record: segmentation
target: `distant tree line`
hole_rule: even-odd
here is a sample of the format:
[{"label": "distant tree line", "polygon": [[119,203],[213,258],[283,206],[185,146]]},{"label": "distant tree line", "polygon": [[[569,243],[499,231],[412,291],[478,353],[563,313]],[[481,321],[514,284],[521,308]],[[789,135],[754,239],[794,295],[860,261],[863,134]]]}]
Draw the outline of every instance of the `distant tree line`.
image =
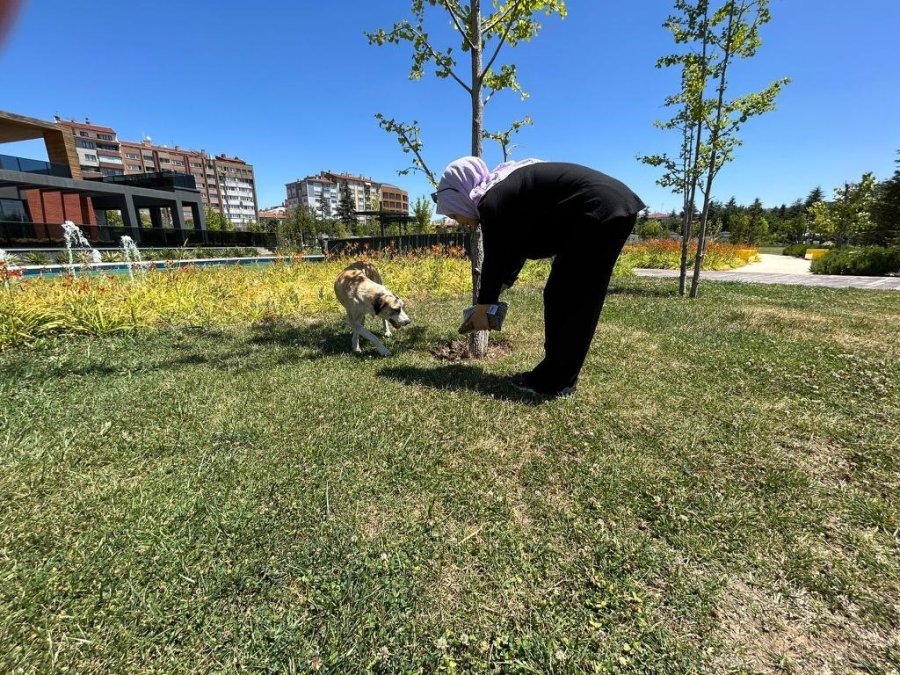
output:
[{"label": "distant tree line", "polygon": [[[864,174],[859,181],[835,187],[830,197],[817,185],[803,198],[798,198],[791,203],[766,208],[758,197],[749,205],[738,205],[734,197],[725,202],[712,200],[709,207],[708,226],[713,236],[727,231],[731,242],[753,245],[768,244],[791,244],[809,242],[831,242],[836,245],[875,246],[900,246],[900,159],[897,159],[897,168],[891,178],[878,182],[871,172]],[[667,236],[669,231],[680,231],[683,213],[673,213],[663,222],[642,217],[635,231],[643,238]]]}]

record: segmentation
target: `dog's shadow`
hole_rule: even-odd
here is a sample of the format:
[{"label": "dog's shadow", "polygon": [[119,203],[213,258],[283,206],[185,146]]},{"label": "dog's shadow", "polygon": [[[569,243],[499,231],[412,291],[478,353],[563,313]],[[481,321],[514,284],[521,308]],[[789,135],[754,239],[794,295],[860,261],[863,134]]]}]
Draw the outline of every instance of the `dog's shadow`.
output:
[{"label": "dog's shadow", "polygon": [[546,400],[538,396],[517,390],[511,385],[508,377],[486,372],[480,367],[473,365],[453,364],[431,368],[411,366],[388,366],[378,371],[379,376],[399,381],[405,384],[425,386],[440,390],[458,390],[473,391],[491,398],[519,402],[531,405],[538,405]]},{"label": "dog's shadow", "polygon": [[[318,321],[301,324],[283,320],[274,320],[259,323],[253,326],[253,333],[249,340],[252,344],[278,346],[303,350],[307,359],[315,359],[341,355],[352,355],[350,331],[343,322]],[[385,339],[385,345],[394,352],[428,348],[428,335],[424,326],[411,326],[394,332],[394,337]],[[367,341],[361,341],[364,350],[361,355],[368,355],[371,351],[366,349]]]}]

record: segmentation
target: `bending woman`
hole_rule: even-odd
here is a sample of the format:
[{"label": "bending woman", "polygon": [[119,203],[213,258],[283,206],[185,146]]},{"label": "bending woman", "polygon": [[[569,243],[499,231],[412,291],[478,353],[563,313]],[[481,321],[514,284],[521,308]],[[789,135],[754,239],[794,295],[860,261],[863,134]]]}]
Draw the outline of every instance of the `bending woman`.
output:
[{"label": "bending woman", "polygon": [[542,396],[554,397],[573,393],[595,332],[616,260],[645,204],[623,183],[605,174],[581,165],[532,159],[502,164],[492,171],[478,157],[464,157],[449,163],[433,196],[437,211],[472,229],[481,226],[484,245],[484,258],[476,310],[471,322],[476,330],[488,330],[487,310],[504,289],[514,284],[526,260],[554,257],[544,291],[545,357],[532,371],[513,377],[514,386]]}]

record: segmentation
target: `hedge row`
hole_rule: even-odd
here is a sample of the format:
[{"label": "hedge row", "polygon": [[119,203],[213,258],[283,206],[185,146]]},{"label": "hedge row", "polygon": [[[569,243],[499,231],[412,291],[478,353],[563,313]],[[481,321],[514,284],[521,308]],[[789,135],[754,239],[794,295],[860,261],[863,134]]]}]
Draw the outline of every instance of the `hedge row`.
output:
[{"label": "hedge row", "polygon": [[881,276],[900,273],[900,247],[844,247],[832,249],[822,257],[811,262],[811,272],[816,274],[875,276]]}]

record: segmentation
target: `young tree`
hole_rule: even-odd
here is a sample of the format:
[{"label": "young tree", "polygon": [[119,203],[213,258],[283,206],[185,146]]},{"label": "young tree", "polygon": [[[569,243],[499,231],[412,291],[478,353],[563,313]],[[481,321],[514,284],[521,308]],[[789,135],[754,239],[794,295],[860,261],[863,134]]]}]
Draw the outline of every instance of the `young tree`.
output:
[{"label": "young tree", "polygon": [[729,69],[735,59],[752,57],[760,45],[759,28],[770,19],[767,0],[726,0],[713,12],[709,0],[675,0],[675,14],[665,22],[677,44],[688,45],[687,52],[664,57],[657,62],[658,67],[680,65],[682,69],[682,90],[667,99],[665,104],[679,106],[678,112],[669,122],[657,123],[662,129],[678,129],[681,134],[681,148],[678,161],[662,154],[643,159],[647,163],[666,168],[661,184],[673,185],[684,197],[681,293],[685,292],[686,279],[685,256],[694,216],[694,199],[698,189],[703,196],[693,277],[690,292],[692,298],[697,295],[706,241],[714,181],[722,166],[732,160],[734,149],[741,143],[736,134],[747,120],[774,109],[774,101],[787,79],[778,80],[761,91],[726,100]]},{"label": "young tree", "polygon": [[330,219],[333,216],[332,211],[330,197],[328,190],[323,186],[318,202],[318,215],[324,220]]},{"label": "young tree", "polygon": [[736,199],[733,195],[726,204],[722,206],[720,215],[722,228],[725,231],[731,232],[731,225],[733,221],[740,213],[741,209],[736,203]]},{"label": "young tree", "polygon": [[415,201],[412,209],[416,224],[416,233],[427,233],[431,231],[432,206],[431,201],[428,197],[420,196]]},{"label": "young tree", "polygon": [[639,222],[635,229],[635,233],[643,240],[655,239],[665,237],[666,230],[660,221],[656,220],[644,220],[643,222]]},{"label": "young tree", "polygon": [[757,198],[745,213],[740,214],[731,221],[731,241],[734,243],[745,243],[751,245],[758,244],[768,231],[768,222],[764,215],[764,211],[760,200]]},{"label": "young tree", "polygon": [[802,242],[807,239],[809,232],[809,219],[806,213],[801,210],[785,220],[783,224],[783,230],[784,238],[788,244],[793,244]]},{"label": "young tree", "polygon": [[286,211],[285,217],[278,226],[278,241],[280,247],[291,248],[301,248],[305,245],[314,242],[319,229],[320,222],[313,208],[307,204],[303,203]]},{"label": "young tree", "polygon": [[208,231],[234,231],[235,227],[233,223],[222,214],[219,210],[207,205],[205,208],[205,219]]},{"label": "young tree", "polygon": [[784,78],[777,80],[761,91],[744,95],[728,101],[724,98],[728,88],[728,70],[734,59],[753,57],[761,44],[759,29],[772,18],[768,9],[769,0],[726,0],[711,18],[712,30],[710,40],[715,52],[710,69],[716,82],[715,97],[709,104],[704,125],[708,131],[704,151],[707,156],[705,164],[705,186],[702,190],[704,198],[690,297],[697,297],[704,253],[709,207],[714,181],[721,167],[733,159],[734,149],[742,143],[736,134],[748,119],[774,110],[776,97],[790,79]]},{"label": "young tree", "polygon": [[345,182],[339,189],[340,194],[337,209],[337,218],[342,223],[354,234],[358,234],[359,228],[359,222],[356,216],[355,204],[348,185]]},{"label": "young tree", "polygon": [[[504,64],[495,69],[498,57],[504,46],[514,47],[521,42],[531,41],[541,28],[535,17],[538,13],[566,15],[565,0],[512,0],[504,5],[492,2],[493,13],[482,14],[482,0],[411,0],[412,19],[399,21],[388,31],[382,29],[366,34],[370,44],[381,45],[408,42],[413,51],[410,79],[421,79],[430,64],[437,78],[454,80],[469,97],[471,113],[471,155],[483,157],[484,107],[494,94],[506,90],[517,91],[524,99],[526,95],[519,83],[515,64]],[[376,117],[383,129],[396,135],[403,152],[414,154],[413,166],[400,172],[422,171],[434,186],[438,180],[425,161],[418,122],[404,123],[377,113]],[[425,6],[438,9],[444,20],[448,18],[454,29],[460,50],[468,55],[468,72],[457,62],[453,46],[440,47],[425,27]],[[473,302],[477,302],[483,253],[480,229],[471,238]],[[470,349],[476,358],[485,357],[487,347],[487,331],[473,333]]]},{"label": "young tree", "polygon": [[876,184],[874,175],[870,172],[863,175],[859,183],[848,183],[834,190],[834,201],[830,204],[820,201],[813,204],[810,209],[813,226],[818,233],[833,239],[839,247],[864,237],[872,226],[871,212],[875,201],[875,192]]},{"label": "young tree", "polygon": [[676,44],[696,42],[695,48],[687,52],[664,56],[657,60],[656,68],[681,66],[681,91],[665,99],[665,106],[677,108],[675,115],[668,121],[655,121],[654,126],[663,130],[677,130],[681,137],[678,158],[673,158],[666,154],[638,156],[639,160],[649,165],[664,168],[664,175],[656,182],[663,187],[671,187],[674,193],[682,195],[681,230],[682,235],[679,283],[679,294],[685,295],[690,241],[693,235],[697,186],[704,169],[703,138],[703,116],[704,94],[710,78],[710,63],[708,55],[710,33],[709,0],[697,0],[695,5],[686,0],[675,0],[675,14],[670,15],[663,25],[673,34]]}]

